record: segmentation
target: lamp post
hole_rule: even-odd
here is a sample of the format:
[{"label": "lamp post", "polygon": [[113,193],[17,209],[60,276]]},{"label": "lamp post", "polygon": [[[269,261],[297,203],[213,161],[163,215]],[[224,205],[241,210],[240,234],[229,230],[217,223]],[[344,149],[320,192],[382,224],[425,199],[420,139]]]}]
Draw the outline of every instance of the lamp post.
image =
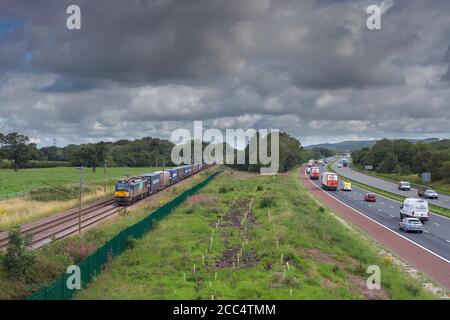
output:
[{"label": "lamp post", "polygon": [[80,171],[80,178],[79,197],[79,232],[81,235],[82,223],[82,201],[83,183],[83,171],[84,167],[82,166],[78,168]]}]

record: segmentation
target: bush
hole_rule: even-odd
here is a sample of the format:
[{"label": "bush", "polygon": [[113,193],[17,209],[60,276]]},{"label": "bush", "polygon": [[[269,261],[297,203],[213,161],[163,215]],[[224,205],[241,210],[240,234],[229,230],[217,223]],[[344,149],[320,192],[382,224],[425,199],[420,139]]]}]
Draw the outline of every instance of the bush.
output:
[{"label": "bush", "polygon": [[128,249],[132,249],[136,247],[137,243],[138,240],[135,238],[131,236],[129,236],[126,240],[126,248]]},{"label": "bush", "polygon": [[11,279],[27,280],[27,277],[35,264],[36,258],[34,254],[29,247],[31,242],[31,236],[29,235],[22,236],[18,227],[15,227],[10,230],[9,235],[9,240],[7,249],[6,254],[2,257],[1,262],[3,268]]},{"label": "bush", "polygon": [[[46,201],[69,200],[77,198],[79,195],[79,187],[72,187],[74,188],[60,186],[62,187],[51,187],[41,188],[34,190],[30,190],[30,196],[32,200],[46,202]],[[85,186],[84,185],[83,192],[91,192],[94,188]]]},{"label": "bush", "polygon": [[276,205],[276,201],[275,198],[271,197],[263,197],[265,198],[261,199],[259,206],[261,208],[274,207]]},{"label": "bush", "polygon": [[229,190],[225,187],[227,186],[221,186],[218,191],[220,193],[227,193],[228,191]]},{"label": "bush", "polygon": [[65,255],[69,256],[74,260],[75,264],[77,264],[82,261],[85,257],[91,255],[95,250],[96,249],[94,245],[90,244],[79,244],[73,241],[69,241],[66,245],[63,250]]},{"label": "bush", "polygon": [[263,191],[264,189],[265,188],[261,185],[258,185],[256,189],[258,191]]}]

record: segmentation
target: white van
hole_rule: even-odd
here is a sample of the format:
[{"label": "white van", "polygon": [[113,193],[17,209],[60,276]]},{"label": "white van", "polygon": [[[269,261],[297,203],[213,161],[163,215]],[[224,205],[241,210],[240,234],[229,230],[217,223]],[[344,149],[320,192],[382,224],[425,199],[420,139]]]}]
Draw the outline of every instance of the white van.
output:
[{"label": "white van", "polygon": [[400,215],[401,220],[407,217],[415,218],[419,219],[422,223],[429,220],[429,209],[427,200],[412,198],[406,198],[401,206]]}]

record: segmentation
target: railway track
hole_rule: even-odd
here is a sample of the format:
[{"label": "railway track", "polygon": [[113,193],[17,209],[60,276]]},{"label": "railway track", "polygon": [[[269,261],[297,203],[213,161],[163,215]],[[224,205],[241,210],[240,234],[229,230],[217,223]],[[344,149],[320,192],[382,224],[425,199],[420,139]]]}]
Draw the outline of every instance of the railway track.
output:
[{"label": "railway track", "polygon": [[[31,234],[31,248],[38,248],[48,243],[70,236],[79,232],[79,208],[73,208],[39,220],[26,224],[21,226],[19,233],[23,235],[27,234]],[[115,202],[114,197],[110,197],[82,206],[81,219],[81,229],[84,229],[119,212],[123,207],[118,206]],[[0,251],[5,251],[9,242],[8,232],[0,232]],[[169,189],[185,179],[183,179],[163,189],[159,190],[143,199],[146,199],[164,190]],[[187,179],[203,171],[204,170],[200,170]]]},{"label": "railway track", "polygon": [[[78,208],[74,208],[69,210],[21,226],[20,234],[30,234],[32,238],[31,243],[31,248],[37,248],[45,244],[68,236],[78,232],[79,216]],[[82,229],[87,227],[119,211],[121,209],[115,204],[113,196],[108,198],[82,206],[82,210],[81,215],[82,219]],[[8,233],[3,231],[0,235],[0,250],[4,251],[8,244]]]}]

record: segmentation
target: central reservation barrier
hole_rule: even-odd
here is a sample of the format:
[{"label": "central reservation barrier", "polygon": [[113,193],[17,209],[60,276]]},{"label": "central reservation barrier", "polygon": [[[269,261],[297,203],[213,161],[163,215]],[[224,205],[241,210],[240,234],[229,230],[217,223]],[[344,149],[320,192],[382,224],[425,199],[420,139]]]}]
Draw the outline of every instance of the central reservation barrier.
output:
[{"label": "central reservation barrier", "polygon": [[[93,253],[82,260],[78,266],[81,272],[81,283],[84,288],[97,275],[102,272],[104,265],[114,257],[120,255],[127,247],[127,243],[129,238],[139,239],[153,227],[155,223],[161,220],[171,213],[174,209],[184,202],[188,197],[194,194],[206,185],[222,171],[217,171],[195,186],[185,191],[174,199],[154,211],[141,221],[125,229],[116,235]],[[71,299],[77,290],[68,288],[67,281],[71,274],[64,274],[50,285],[41,289],[27,298],[29,300],[66,300]]]}]

